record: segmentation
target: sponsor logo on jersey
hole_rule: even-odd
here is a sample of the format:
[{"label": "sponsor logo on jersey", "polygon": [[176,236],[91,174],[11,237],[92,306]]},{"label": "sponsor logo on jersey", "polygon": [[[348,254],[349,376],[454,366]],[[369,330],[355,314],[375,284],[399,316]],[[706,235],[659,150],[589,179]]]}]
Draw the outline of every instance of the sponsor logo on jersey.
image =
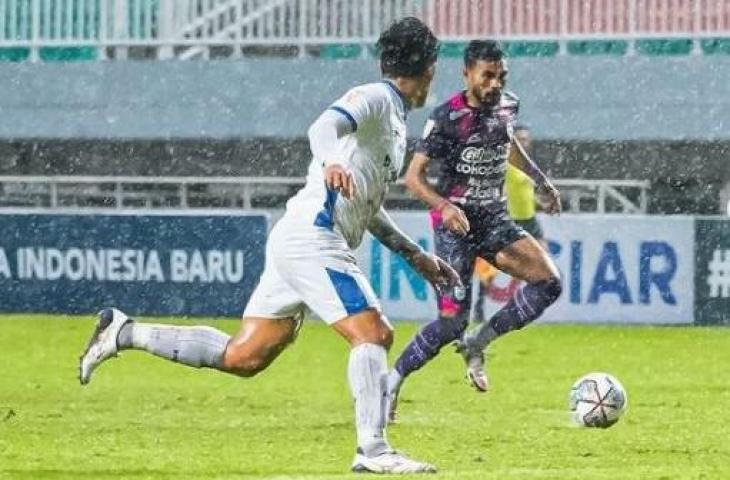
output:
[{"label": "sponsor logo on jersey", "polygon": [[492,149],[487,149],[480,147],[469,146],[464,149],[461,154],[461,161],[472,164],[484,163],[497,161],[503,158],[506,154],[506,148],[500,145]]},{"label": "sponsor logo on jersey", "polygon": [[456,167],[456,171],[460,173],[471,175],[480,175],[480,176],[496,174],[504,171],[504,166],[502,163],[497,165],[481,164],[477,164],[459,163]]},{"label": "sponsor logo on jersey", "polygon": [[481,188],[474,187],[470,187],[464,192],[463,196],[467,198],[479,200],[491,201],[502,198],[501,190],[497,187]]},{"label": "sponsor logo on jersey", "polygon": [[463,150],[460,158],[461,162],[457,163],[456,167],[456,171],[463,174],[472,175],[490,175],[502,173],[506,170],[505,160],[506,154],[506,149],[502,146],[488,149],[479,147],[470,146]]}]

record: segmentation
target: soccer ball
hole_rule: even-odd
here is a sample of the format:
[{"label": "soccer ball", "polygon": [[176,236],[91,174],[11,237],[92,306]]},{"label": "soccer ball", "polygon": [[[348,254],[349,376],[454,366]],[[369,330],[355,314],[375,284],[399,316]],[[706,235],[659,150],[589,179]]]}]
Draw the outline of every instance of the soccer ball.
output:
[{"label": "soccer ball", "polygon": [[604,428],[610,427],[618,421],[626,409],[628,402],[627,394],[620,382],[610,374],[595,372],[586,375],[578,379],[573,385],[570,392],[569,404],[573,420],[580,426]]}]

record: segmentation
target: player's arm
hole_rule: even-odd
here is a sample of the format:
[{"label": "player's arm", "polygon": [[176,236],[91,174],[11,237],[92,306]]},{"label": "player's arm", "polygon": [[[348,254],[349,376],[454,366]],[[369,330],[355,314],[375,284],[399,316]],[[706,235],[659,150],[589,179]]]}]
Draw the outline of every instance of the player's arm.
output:
[{"label": "player's arm", "polygon": [[448,286],[460,285],[458,273],[450,266],[438,257],[427,252],[401,230],[382,207],[380,211],[373,217],[368,226],[370,233],[388,248],[404,257],[414,268],[438,289]]},{"label": "player's arm", "polygon": [[341,149],[341,138],[353,134],[364,124],[379,116],[382,112],[383,99],[368,93],[364,88],[353,88],[320,115],[318,119],[309,127],[308,134],[310,148],[314,157],[323,162],[325,183],[330,188],[341,192],[345,198],[350,199],[354,193],[355,187],[354,179],[348,168],[347,163],[348,159],[344,158]]},{"label": "player's arm", "polygon": [[461,209],[439,194],[429,183],[426,177],[426,173],[432,154],[437,153],[443,148],[444,141],[441,137],[434,120],[430,119],[427,123],[423,137],[416,148],[416,152],[411,161],[404,177],[405,184],[409,191],[431,208],[437,210],[441,213],[444,224],[451,231],[464,235],[469,231],[470,226],[465,214]]},{"label": "player's arm", "polygon": [[341,138],[354,132],[353,125],[346,116],[332,109],[324,111],[316,121],[309,127],[308,134],[310,148],[314,157],[322,161],[324,165],[324,176],[327,187],[341,192],[345,198],[351,198],[354,192],[354,180],[352,175],[348,170],[339,150]]},{"label": "player's arm", "polygon": [[562,207],[559,192],[535,162],[531,158],[516,138],[512,137],[510,151],[508,159],[509,163],[522,171],[531,178],[538,188],[539,193],[547,197],[547,201],[545,205],[545,211],[550,214],[561,213]]}]

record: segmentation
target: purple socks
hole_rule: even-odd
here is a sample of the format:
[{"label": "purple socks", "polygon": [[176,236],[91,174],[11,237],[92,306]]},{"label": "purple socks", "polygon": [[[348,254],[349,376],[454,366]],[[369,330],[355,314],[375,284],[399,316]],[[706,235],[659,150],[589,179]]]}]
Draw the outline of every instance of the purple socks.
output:
[{"label": "purple socks", "polygon": [[455,317],[456,318],[440,319],[432,322],[426,325],[413,339],[401,354],[394,367],[403,378],[422,367],[438,354],[441,348],[451,342],[460,338],[467,325],[465,318]]},{"label": "purple socks", "polygon": [[558,299],[562,291],[562,287],[558,278],[547,280],[525,285],[518,289],[513,296],[502,309],[495,313],[493,317],[485,324],[481,324],[464,337],[463,341],[468,350],[477,353],[481,353],[492,340],[513,330],[520,329],[539,317],[544,311],[548,307]]}]

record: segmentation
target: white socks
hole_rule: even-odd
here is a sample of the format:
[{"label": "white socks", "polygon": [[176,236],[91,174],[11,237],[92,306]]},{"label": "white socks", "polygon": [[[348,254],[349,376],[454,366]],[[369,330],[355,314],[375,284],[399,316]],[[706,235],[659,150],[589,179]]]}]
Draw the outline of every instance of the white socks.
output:
[{"label": "white socks", "polygon": [[355,402],[355,415],[358,445],[364,455],[371,457],[376,456],[391,449],[385,435],[385,429],[387,401],[387,354],[385,348],[379,345],[368,343],[364,343],[352,348],[349,359],[348,370],[348,376],[351,389]]},{"label": "white socks", "polygon": [[398,392],[402,383],[403,379],[398,371],[394,367],[390,372],[387,377],[387,393],[390,395]]},{"label": "white socks", "polygon": [[129,322],[121,328],[118,340],[119,349],[131,348],[145,351],[164,358],[197,368],[206,367],[220,369],[224,353],[230,336],[209,326],[182,327],[180,326]]}]

